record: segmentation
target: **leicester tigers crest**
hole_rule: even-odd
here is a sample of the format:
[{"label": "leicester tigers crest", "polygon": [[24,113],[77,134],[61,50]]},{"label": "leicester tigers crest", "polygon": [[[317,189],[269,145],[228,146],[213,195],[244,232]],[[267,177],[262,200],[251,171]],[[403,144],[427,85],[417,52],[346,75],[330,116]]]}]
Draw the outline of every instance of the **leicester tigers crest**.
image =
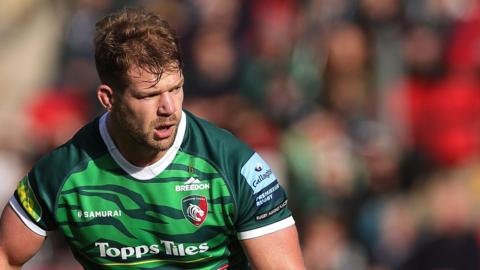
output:
[{"label": "leicester tigers crest", "polygon": [[195,195],[190,195],[182,199],[182,209],[183,213],[187,220],[193,224],[193,225],[198,226],[202,224],[205,220],[207,216],[208,211],[208,207],[207,200],[205,196]]}]

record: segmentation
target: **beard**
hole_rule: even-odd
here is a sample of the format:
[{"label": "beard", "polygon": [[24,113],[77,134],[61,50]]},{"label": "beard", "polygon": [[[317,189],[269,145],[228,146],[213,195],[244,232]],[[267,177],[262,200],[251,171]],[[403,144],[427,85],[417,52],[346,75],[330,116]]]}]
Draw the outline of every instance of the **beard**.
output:
[{"label": "beard", "polygon": [[[158,118],[150,123],[144,128],[138,125],[138,121],[131,117],[126,108],[122,107],[115,111],[113,109],[111,113],[120,131],[124,133],[126,138],[130,140],[132,143],[144,148],[158,152],[165,152],[173,145],[178,129],[179,119],[175,114],[167,118]],[[155,138],[154,133],[156,128],[167,123],[174,123],[173,130],[169,137],[162,139]]]}]

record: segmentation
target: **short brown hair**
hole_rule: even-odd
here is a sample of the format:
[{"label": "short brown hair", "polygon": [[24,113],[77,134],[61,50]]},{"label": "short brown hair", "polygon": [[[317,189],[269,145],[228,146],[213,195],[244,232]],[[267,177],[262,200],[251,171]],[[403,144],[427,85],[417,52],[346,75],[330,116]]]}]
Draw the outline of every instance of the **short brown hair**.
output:
[{"label": "short brown hair", "polygon": [[175,31],[168,24],[168,23],[157,16],[142,9],[127,8],[107,16],[101,20],[96,25],[95,44],[95,62],[97,71],[101,81],[104,83],[120,90],[124,89],[129,83],[127,75],[131,67],[138,67],[151,73],[156,75],[157,83],[165,69],[177,68],[181,69],[183,65],[178,42]]}]

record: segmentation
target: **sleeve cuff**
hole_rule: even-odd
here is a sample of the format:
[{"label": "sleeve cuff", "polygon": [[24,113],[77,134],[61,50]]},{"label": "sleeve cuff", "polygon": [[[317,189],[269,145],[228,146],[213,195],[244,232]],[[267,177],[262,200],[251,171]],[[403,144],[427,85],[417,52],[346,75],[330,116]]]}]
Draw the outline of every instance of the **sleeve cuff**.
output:
[{"label": "sleeve cuff", "polygon": [[244,240],[253,238],[261,236],[278,231],[285,228],[289,227],[295,224],[295,222],[292,216],[272,224],[259,228],[247,231],[237,233],[237,236],[239,240]]},{"label": "sleeve cuff", "polygon": [[27,214],[24,210],[20,205],[15,196],[12,196],[9,201],[9,203],[12,208],[16,213],[18,216],[27,227],[35,233],[41,236],[45,237],[47,236],[47,232],[43,229],[41,228],[33,222],[32,222]]}]

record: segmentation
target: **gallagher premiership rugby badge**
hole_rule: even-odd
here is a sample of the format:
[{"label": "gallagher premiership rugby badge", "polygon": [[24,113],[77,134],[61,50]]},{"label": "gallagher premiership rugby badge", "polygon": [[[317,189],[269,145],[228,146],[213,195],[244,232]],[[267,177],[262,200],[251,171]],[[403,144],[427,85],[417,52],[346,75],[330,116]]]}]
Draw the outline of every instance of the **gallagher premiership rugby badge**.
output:
[{"label": "gallagher premiership rugby badge", "polygon": [[182,209],[183,213],[187,220],[193,224],[193,225],[198,226],[202,224],[205,220],[207,216],[208,211],[208,207],[207,200],[205,196],[195,195],[190,195],[182,199]]}]

